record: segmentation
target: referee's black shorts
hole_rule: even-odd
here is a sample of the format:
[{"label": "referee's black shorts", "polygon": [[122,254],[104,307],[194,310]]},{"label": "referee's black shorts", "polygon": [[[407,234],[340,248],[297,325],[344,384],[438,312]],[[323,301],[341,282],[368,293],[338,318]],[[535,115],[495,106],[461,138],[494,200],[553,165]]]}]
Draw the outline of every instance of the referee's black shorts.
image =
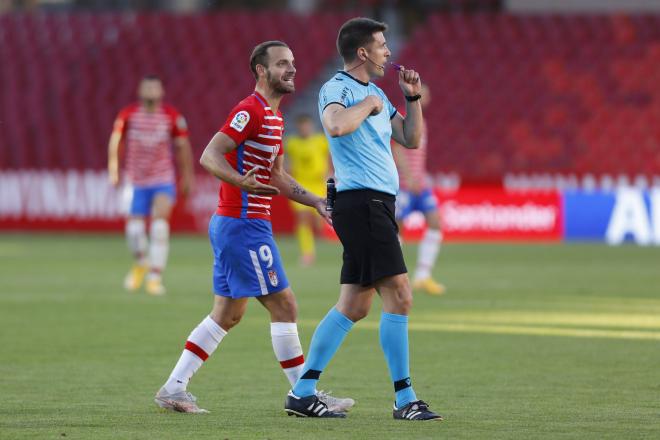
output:
[{"label": "referee's black shorts", "polygon": [[395,218],[395,196],[377,191],[364,189],[343,191],[337,194],[332,216],[333,226],[343,245],[343,263],[340,280],[341,284],[359,284],[363,286],[368,286],[385,277],[401,274],[407,272],[398,236],[398,228]]}]

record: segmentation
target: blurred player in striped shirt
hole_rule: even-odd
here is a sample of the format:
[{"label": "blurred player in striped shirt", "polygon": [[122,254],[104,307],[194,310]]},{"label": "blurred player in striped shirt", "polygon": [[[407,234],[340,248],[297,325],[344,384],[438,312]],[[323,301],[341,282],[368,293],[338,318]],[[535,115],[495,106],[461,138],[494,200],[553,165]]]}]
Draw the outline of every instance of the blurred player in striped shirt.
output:
[{"label": "blurred player in striped shirt", "polygon": [[[134,259],[134,263],[124,282],[124,287],[132,292],[140,288],[146,274],[146,292],[152,295],[161,295],[166,292],[162,282],[162,274],[166,265],[169,248],[169,218],[176,199],[176,179],[172,146],[179,166],[180,176],[180,190],[184,196],[191,192],[194,176],[191,148],[185,119],[174,107],[162,102],[164,91],[161,79],[150,74],[142,79],[138,88],[139,101],[123,109],[116,118],[109,144],[108,172],[111,184],[117,186],[120,182],[120,150],[125,149],[125,161],[123,175],[125,190],[130,201],[125,230],[127,242]],[[149,215],[151,219],[148,238],[146,228],[146,219]]]},{"label": "blurred player in striped shirt", "polygon": [[[446,291],[445,287],[433,279],[432,274],[440,248],[442,237],[438,208],[438,202],[433,192],[426,167],[428,148],[428,127],[424,124],[422,136],[418,149],[406,149],[393,142],[393,151],[401,181],[401,188],[396,200],[396,216],[400,227],[405,218],[413,212],[418,211],[424,215],[427,227],[419,246],[416,270],[412,287],[432,295],[441,295]],[[422,109],[429,105],[431,97],[430,90],[426,85],[422,85],[421,100]]]},{"label": "blurred player in striped shirt", "polygon": [[[250,58],[251,71],[257,81],[255,91],[236,105],[223,125],[207,146],[199,161],[205,169],[221,180],[218,207],[209,224],[209,236],[214,256],[213,275],[214,303],[211,313],[189,335],[183,351],[168,380],[155,396],[155,403],[163,408],[186,413],[202,413],[207,411],[199,408],[193,395],[187,391],[188,382],[233,327],[238,324],[245,312],[249,298],[255,297],[270,313],[272,344],[276,357],[292,386],[300,376],[304,361],[296,323],[297,307],[295,297],[286,277],[281,256],[272,235],[271,218],[271,200],[274,195],[281,194],[290,199],[313,208],[325,219],[329,219],[325,199],[306,190],[284,170],[282,142],[284,123],[279,107],[282,97],[295,91],[294,80],[296,71],[292,52],[284,42],[270,41],[256,45]],[[340,399],[318,391],[316,395],[327,417],[344,415],[333,411],[344,411],[354,404],[353,399]]]}]

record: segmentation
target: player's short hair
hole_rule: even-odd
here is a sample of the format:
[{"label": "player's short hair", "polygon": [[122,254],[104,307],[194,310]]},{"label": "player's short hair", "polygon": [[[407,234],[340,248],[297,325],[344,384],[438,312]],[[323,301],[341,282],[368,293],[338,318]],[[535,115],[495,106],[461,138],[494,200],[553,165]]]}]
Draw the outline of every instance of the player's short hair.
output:
[{"label": "player's short hair", "polygon": [[357,57],[356,52],[359,47],[365,46],[374,40],[373,34],[377,32],[385,32],[387,29],[387,24],[368,18],[358,17],[349,20],[343,24],[339,31],[337,39],[337,48],[340,55],[345,62],[351,62]]},{"label": "player's short hair", "polygon": [[250,68],[255,78],[258,79],[256,68],[257,64],[258,65],[268,66],[268,49],[272,47],[289,47],[286,43],[276,40],[269,41],[263,42],[255,46],[250,57]]}]

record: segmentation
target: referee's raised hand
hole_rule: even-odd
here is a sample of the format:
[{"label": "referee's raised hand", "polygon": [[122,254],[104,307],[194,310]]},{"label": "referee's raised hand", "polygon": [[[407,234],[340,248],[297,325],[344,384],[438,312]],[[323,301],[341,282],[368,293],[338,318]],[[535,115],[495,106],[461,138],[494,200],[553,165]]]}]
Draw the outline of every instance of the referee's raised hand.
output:
[{"label": "referee's raised hand", "polygon": [[265,195],[277,195],[280,193],[279,189],[273,186],[261,183],[256,178],[255,174],[256,174],[259,168],[255,167],[250,170],[245,174],[242,177],[238,182],[238,186],[243,190],[250,194]]},{"label": "referee's raised hand", "polygon": [[399,84],[405,96],[413,96],[417,95],[421,93],[421,82],[420,78],[419,73],[412,69],[408,70],[403,67],[399,72]]}]

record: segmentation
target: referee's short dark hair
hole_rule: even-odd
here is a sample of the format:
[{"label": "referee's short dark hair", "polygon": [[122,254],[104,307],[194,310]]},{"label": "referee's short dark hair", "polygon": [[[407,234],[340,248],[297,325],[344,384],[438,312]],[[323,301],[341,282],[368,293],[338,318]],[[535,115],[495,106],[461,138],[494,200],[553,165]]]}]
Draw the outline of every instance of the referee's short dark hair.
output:
[{"label": "referee's short dark hair", "polygon": [[384,32],[388,29],[386,24],[369,18],[359,17],[348,20],[343,24],[339,31],[337,39],[337,48],[340,55],[346,63],[354,60],[357,56],[356,52],[359,47],[365,46],[373,41],[373,34],[377,32]]},{"label": "referee's short dark hair", "polygon": [[265,66],[269,65],[268,64],[268,54],[267,52],[270,47],[289,47],[286,43],[276,40],[269,41],[263,42],[255,46],[250,57],[250,68],[255,78],[258,79],[256,68],[258,64]]}]

